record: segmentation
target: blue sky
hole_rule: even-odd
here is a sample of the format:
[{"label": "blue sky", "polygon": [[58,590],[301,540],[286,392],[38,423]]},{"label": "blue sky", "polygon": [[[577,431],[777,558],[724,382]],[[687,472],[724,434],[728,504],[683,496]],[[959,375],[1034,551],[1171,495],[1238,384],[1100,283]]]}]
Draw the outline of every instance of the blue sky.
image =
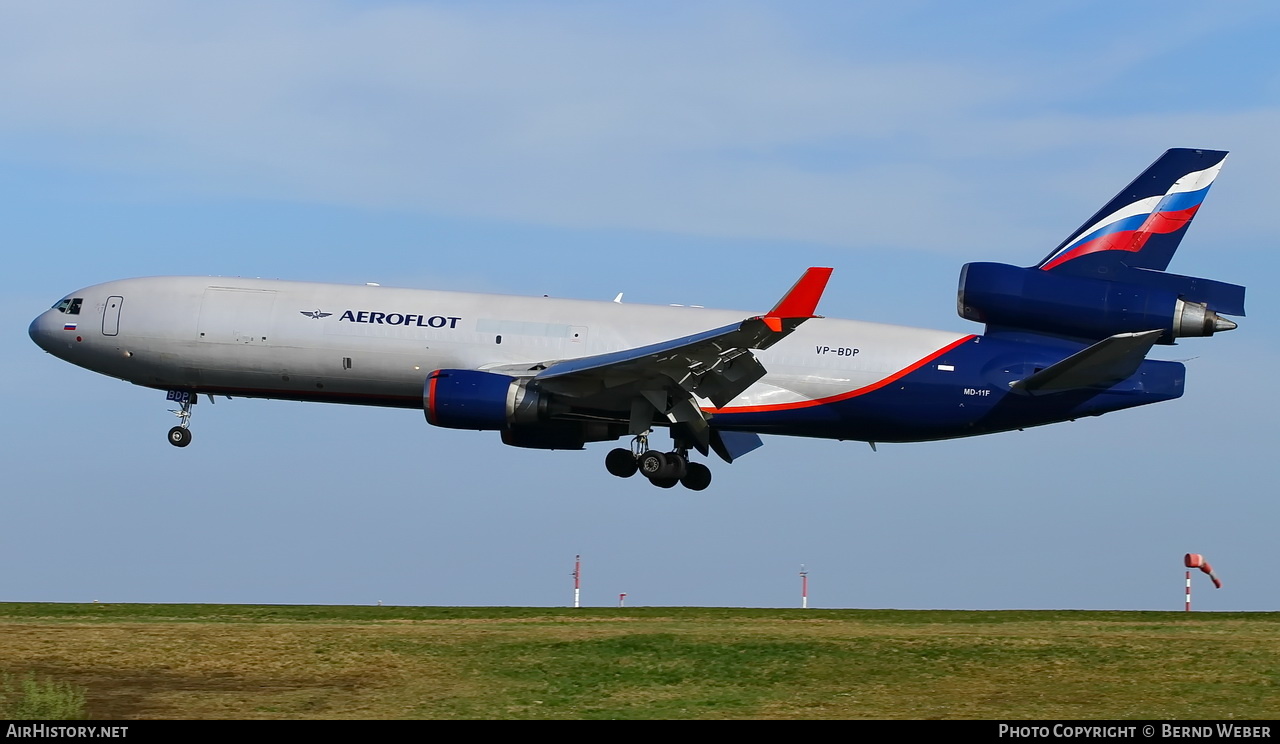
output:
[{"label": "blue sky", "polygon": [[[0,296],[4,488],[0,600],[563,606],[571,601],[573,555],[584,555],[584,603],[645,605],[798,606],[801,563],[810,571],[811,607],[1180,609],[1183,552],[1203,552],[1226,583],[1218,592],[1197,574],[1197,609],[1277,610],[1275,459],[1277,268],[1273,211],[1280,125],[1280,11],[1271,3],[747,3],[45,3],[0,9],[0,231],[9,289]],[[969,440],[884,446],[780,438],[717,474],[711,491],[660,490],[604,472],[605,444],[580,452],[532,452],[503,447],[495,434],[435,430],[413,412],[244,399],[197,406],[192,447],[170,448],[164,395],[77,369],[41,352],[25,335],[28,321],[70,290],[110,279],[157,274],[233,275],[500,292],[766,309],[807,265],[835,266],[823,314],[973,332],[953,310],[958,267],[969,260],[1034,263],[1169,146],[1233,151],[1170,270],[1248,285],[1249,316],[1235,332],[1159,350],[1162,359],[1191,359],[1184,399],[1091,420]]]}]

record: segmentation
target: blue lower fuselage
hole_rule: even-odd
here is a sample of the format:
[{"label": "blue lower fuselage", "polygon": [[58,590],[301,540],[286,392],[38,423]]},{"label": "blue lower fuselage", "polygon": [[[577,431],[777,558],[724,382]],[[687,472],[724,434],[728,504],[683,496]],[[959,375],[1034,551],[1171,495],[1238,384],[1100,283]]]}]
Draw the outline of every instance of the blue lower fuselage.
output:
[{"label": "blue lower fuselage", "polygon": [[729,408],[714,414],[713,426],[727,430],[865,441],[896,442],[939,440],[1011,430],[1075,419],[1177,398],[1183,393],[1185,367],[1181,363],[1153,360],[1144,361],[1136,374],[1121,382],[1102,389],[1081,389],[1045,395],[1031,395],[1012,390],[1009,385],[1055,363],[1083,348],[1084,344],[1036,343],[1030,341],[974,336],[874,385],[823,400],[742,410]]}]

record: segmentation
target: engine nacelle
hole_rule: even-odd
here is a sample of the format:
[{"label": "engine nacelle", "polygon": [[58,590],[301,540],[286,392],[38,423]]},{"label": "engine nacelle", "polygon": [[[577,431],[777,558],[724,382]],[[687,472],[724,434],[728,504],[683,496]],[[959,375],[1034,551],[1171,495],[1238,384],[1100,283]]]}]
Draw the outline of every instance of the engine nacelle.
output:
[{"label": "engine nacelle", "polygon": [[504,375],[474,370],[442,369],[431,373],[426,380],[423,399],[425,415],[429,423],[440,427],[475,430],[503,430],[515,425],[536,423],[547,419],[548,398],[537,391],[528,389],[528,381]]},{"label": "engine nacelle", "polygon": [[[628,424],[607,421],[553,420],[551,416],[552,400],[550,396],[530,386],[529,380],[475,370],[443,369],[431,373],[425,382],[423,402],[428,423],[445,428],[500,431],[503,442],[511,446],[538,449],[583,449],[585,442],[614,440],[628,433]],[[573,413],[569,406],[559,402],[555,411],[561,415]]]},{"label": "engine nacelle", "polygon": [[993,263],[968,263],[961,271],[957,302],[960,316],[998,328],[1016,329],[1095,340],[1121,333],[1160,329],[1165,332],[1158,342],[1170,345],[1176,337],[1209,336],[1217,331],[1234,329],[1236,324],[1219,316],[1203,303],[1166,288],[1122,281],[1112,281]]},{"label": "engine nacelle", "polygon": [[587,442],[616,440],[627,433],[626,425],[604,422],[582,421],[549,421],[534,425],[515,426],[502,431],[502,442],[510,446],[535,449],[568,450],[581,450]]}]

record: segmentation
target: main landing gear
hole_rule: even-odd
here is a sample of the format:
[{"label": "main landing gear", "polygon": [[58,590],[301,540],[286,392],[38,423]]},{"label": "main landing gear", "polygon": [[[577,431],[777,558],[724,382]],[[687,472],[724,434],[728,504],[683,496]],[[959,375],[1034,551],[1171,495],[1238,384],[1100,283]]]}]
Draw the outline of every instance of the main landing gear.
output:
[{"label": "main landing gear", "polygon": [[631,449],[619,448],[610,451],[605,459],[606,470],[615,476],[626,478],[639,472],[660,488],[672,488],[678,483],[691,490],[700,491],[705,489],[711,484],[712,474],[707,466],[689,460],[686,447],[677,446],[674,451],[665,453],[649,449],[647,433],[635,437]]}]

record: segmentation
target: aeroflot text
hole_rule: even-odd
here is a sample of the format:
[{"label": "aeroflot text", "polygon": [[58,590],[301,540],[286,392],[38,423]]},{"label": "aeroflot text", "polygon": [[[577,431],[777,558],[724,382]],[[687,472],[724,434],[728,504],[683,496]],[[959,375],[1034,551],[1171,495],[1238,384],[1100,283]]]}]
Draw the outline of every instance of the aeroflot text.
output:
[{"label": "aeroflot text", "polygon": [[419,327],[442,328],[447,327],[452,329],[457,327],[460,317],[446,316],[427,316],[415,314],[386,313],[370,311],[359,311],[347,310],[340,316],[340,321],[394,325],[415,325]]},{"label": "aeroflot text", "polygon": [[[1070,725],[1061,723],[1051,726],[1020,726],[1005,724],[999,724],[999,736],[1013,738],[1112,738],[1137,737],[1138,726],[1108,726]],[[1271,738],[1271,726],[1250,726],[1231,724],[1201,725],[1196,726],[1165,724],[1160,724],[1160,738]],[[1142,727],[1142,736],[1149,738],[1155,735],[1155,727],[1149,724]]]}]

